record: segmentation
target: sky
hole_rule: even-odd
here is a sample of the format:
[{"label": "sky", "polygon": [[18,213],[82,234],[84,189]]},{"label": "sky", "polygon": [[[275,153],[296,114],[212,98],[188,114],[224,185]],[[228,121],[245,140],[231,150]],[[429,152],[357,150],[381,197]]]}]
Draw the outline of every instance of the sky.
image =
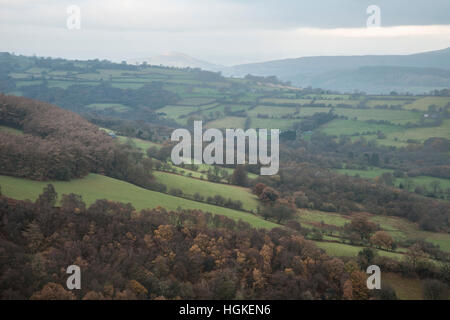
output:
[{"label": "sky", "polygon": [[[223,65],[230,65],[279,59],[323,55],[398,54],[407,54],[442,49],[450,46],[450,0],[322,0],[318,1],[288,0],[78,0],[0,0],[0,50],[19,54],[58,57],[73,59],[109,59],[115,61],[149,57],[173,51],[185,53],[196,58]],[[367,8],[372,5],[379,7],[380,27],[367,28],[367,20],[374,12],[367,13]],[[70,6],[77,6],[80,10],[80,28],[68,28],[67,24],[74,26],[74,11],[67,11]]]}]

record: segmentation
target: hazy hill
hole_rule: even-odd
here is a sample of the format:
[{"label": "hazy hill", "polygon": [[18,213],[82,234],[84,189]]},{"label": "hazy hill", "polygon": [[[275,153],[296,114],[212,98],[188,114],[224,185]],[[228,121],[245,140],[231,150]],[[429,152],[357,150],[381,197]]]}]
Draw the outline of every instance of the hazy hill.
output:
[{"label": "hazy hill", "polygon": [[448,87],[449,81],[450,57],[450,48],[441,50],[408,55],[378,55],[356,56],[329,56],[307,57],[292,59],[277,60],[259,63],[238,65],[222,70],[226,75],[241,76],[248,74],[263,76],[274,75],[285,81],[290,81],[295,85],[304,87],[311,86],[337,90],[362,90],[370,92],[389,92],[393,89],[416,92],[421,91],[427,91],[433,88],[441,88]]}]

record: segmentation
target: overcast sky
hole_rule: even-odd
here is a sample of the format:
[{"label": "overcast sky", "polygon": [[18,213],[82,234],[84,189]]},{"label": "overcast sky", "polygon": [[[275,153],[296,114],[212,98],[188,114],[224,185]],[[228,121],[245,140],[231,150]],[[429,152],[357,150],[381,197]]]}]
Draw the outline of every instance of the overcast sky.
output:
[{"label": "overcast sky", "polygon": [[[51,1],[27,0],[0,0],[0,50],[20,54],[85,59],[90,58],[111,59],[116,61],[135,58],[144,58],[172,51],[182,52],[203,60],[225,65],[316,55],[389,54],[405,54],[446,48],[450,46],[450,0],[309,0],[102,0],[55,0]],[[69,16],[66,10],[71,5],[77,5],[81,10],[81,30],[68,30],[66,23]],[[367,28],[366,23],[368,16],[366,10],[369,5],[377,5],[381,11],[381,28]]]}]

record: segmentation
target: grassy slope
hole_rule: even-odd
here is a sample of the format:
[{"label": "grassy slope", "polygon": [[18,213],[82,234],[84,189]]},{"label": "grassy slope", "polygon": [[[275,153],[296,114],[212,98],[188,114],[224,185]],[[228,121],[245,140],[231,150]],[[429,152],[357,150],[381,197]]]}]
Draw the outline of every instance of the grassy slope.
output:
[{"label": "grassy slope", "polygon": [[[450,252],[450,234],[442,233],[438,233],[419,230],[416,224],[405,219],[391,216],[368,215],[370,221],[374,222],[379,224],[381,228],[391,234],[396,241],[410,239],[421,239],[439,246],[443,251]],[[335,213],[331,213],[312,210],[300,210],[298,217],[299,222],[306,225],[312,225],[320,228],[320,223],[322,222],[328,225],[332,225],[340,228],[350,221],[350,216]],[[348,254],[357,253],[361,248],[356,251],[356,247],[339,244],[329,244],[327,243],[323,245],[328,247],[329,250],[335,249],[337,253],[341,250],[344,250]],[[348,246],[341,248],[338,246]]]},{"label": "grassy slope", "polygon": [[350,120],[336,119],[327,123],[321,127],[321,131],[326,134],[333,135],[351,135],[356,133],[373,132],[381,131],[385,133],[385,134],[401,130],[401,128],[392,125],[384,124],[379,124],[363,122],[364,121]]},{"label": "grassy slope", "polygon": [[226,198],[231,198],[234,200],[238,200],[242,201],[244,209],[249,211],[256,210],[258,205],[258,201],[255,195],[252,194],[249,189],[236,186],[228,185],[200,180],[174,174],[162,172],[152,172],[158,181],[166,185],[169,189],[174,188],[178,188],[182,190],[184,194],[192,195],[197,192],[206,198],[209,196],[213,197],[216,195],[220,195]]},{"label": "grassy slope", "polygon": [[157,143],[146,140],[144,140],[137,138],[131,138],[122,136],[118,136],[119,141],[123,143],[130,143],[132,144],[141,150],[146,154],[147,149],[149,149],[151,147],[156,147],[157,149],[161,148],[161,145]]},{"label": "grassy slope", "polygon": [[[367,178],[372,179],[381,176],[383,173],[388,172],[393,173],[393,170],[388,169],[376,168],[371,168],[367,170],[349,169],[336,169],[335,171],[341,174],[346,174],[350,176],[354,176],[358,175],[362,178]],[[429,176],[418,176],[416,177],[412,177],[409,179],[413,182],[414,186],[423,186],[430,190],[430,183],[435,181],[440,183],[439,187],[445,190],[450,187],[450,179],[438,178],[433,177]],[[402,182],[404,184],[406,180],[405,178],[395,178],[395,186],[399,186]]]},{"label": "grassy slope", "polygon": [[399,110],[372,109],[359,109],[339,108],[334,109],[335,114],[345,116],[351,119],[356,117],[359,121],[374,120],[388,120],[393,123],[398,124],[405,124],[409,122],[413,123],[418,122],[422,115],[421,113],[409,111]]},{"label": "grassy slope", "polygon": [[399,299],[404,300],[423,300],[422,289],[422,283],[420,279],[410,278],[405,278],[397,274],[393,273],[381,273],[381,287],[383,284],[387,284],[392,287],[395,291]]},{"label": "grassy slope", "polygon": [[114,103],[94,103],[86,106],[88,108],[96,110],[104,110],[109,108],[114,110],[118,112],[122,112],[130,110],[128,109],[130,108],[122,104]]},{"label": "grassy slope", "polygon": [[396,138],[403,141],[406,141],[410,139],[420,141],[418,142],[423,142],[429,138],[436,137],[442,137],[450,139],[450,119],[444,119],[442,124],[437,127],[431,127],[415,128],[403,130],[386,132],[387,138],[392,140]]},{"label": "grassy slope", "polygon": [[73,193],[81,195],[83,199],[88,205],[94,202],[98,199],[106,199],[126,203],[132,203],[137,210],[161,206],[169,210],[175,210],[179,207],[186,209],[199,209],[205,212],[209,212],[223,215],[236,220],[242,219],[255,227],[262,228],[271,228],[279,225],[264,220],[252,214],[202,203],[184,199],[144,189],[122,181],[99,175],[94,174],[90,174],[82,179],[73,180],[69,182],[61,181],[41,182],[43,181],[34,181],[6,176],[0,176],[0,184],[2,193],[9,197],[17,199],[26,199],[35,200],[47,183],[52,183],[59,195]]},{"label": "grassy slope", "polygon": [[[314,241],[316,245],[320,248],[324,249],[329,255],[341,257],[356,257],[361,250],[363,250],[363,247],[339,243],[329,242]],[[383,251],[383,250],[374,249],[379,256],[385,256],[394,259],[399,260],[403,259],[403,255],[399,253]]]},{"label": "grassy slope", "polygon": [[409,104],[408,104],[402,107],[405,109],[415,109],[423,111],[427,111],[429,106],[431,105],[435,105],[438,107],[444,107],[448,103],[450,102],[450,98],[448,97],[423,97],[425,98],[418,99]]},{"label": "grassy slope", "polygon": [[244,128],[245,121],[246,119],[242,117],[233,117],[229,116],[231,117],[227,117],[219,119],[209,122],[205,125],[205,128],[220,128],[218,129],[227,128]]},{"label": "grassy slope", "polygon": [[24,131],[20,130],[6,126],[0,125],[0,132],[3,132],[16,135],[21,135],[24,133],[22,132]]}]

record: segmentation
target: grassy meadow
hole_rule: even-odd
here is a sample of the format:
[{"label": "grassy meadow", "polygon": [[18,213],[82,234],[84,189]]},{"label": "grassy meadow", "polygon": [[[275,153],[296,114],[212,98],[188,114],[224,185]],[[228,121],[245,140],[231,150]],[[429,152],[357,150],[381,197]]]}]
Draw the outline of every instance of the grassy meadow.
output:
[{"label": "grassy meadow", "polygon": [[279,225],[265,220],[252,214],[199,202],[185,199],[141,188],[129,183],[96,174],[90,174],[84,178],[68,181],[36,181],[6,176],[0,176],[0,183],[2,194],[15,199],[23,200],[27,199],[34,200],[41,194],[44,187],[51,183],[59,195],[72,193],[80,195],[88,206],[93,203],[98,199],[106,199],[119,202],[130,203],[138,210],[149,208],[163,207],[168,210],[187,209],[197,209],[215,214],[223,215],[235,220],[242,220],[258,228],[272,228]]},{"label": "grassy meadow", "polygon": [[153,174],[158,182],[165,184],[169,190],[173,188],[181,189],[185,195],[193,196],[195,192],[198,193],[204,197],[213,197],[216,195],[220,195],[226,198],[230,198],[234,200],[240,200],[243,204],[243,208],[247,211],[256,211],[259,203],[257,198],[249,189],[241,187],[219,183],[210,182],[170,173],[154,171]]}]

